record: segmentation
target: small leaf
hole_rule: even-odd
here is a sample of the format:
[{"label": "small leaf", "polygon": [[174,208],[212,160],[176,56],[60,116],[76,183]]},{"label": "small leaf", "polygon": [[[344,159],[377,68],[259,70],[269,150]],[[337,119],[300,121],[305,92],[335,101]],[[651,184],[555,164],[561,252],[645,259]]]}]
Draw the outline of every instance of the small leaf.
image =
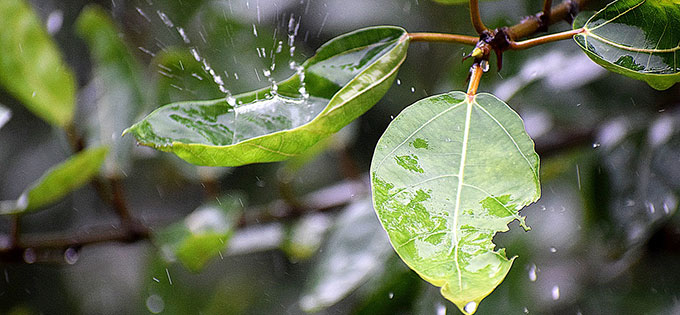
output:
[{"label": "small leaf", "polygon": [[154,239],[166,260],[171,261],[177,260],[188,269],[195,272],[199,271],[213,258],[219,255],[221,251],[225,249],[233,233],[243,209],[240,193],[221,198],[218,202],[205,205],[200,207],[186,217],[183,221],[165,228],[154,235]]},{"label": "small leaf", "polygon": [[7,108],[1,105],[0,106],[0,129],[3,126],[10,120],[11,116],[11,111]]},{"label": "small leaf", "polygon": [[401,28],[383,26],[363,29],[335,38],[322,46],[315,55],[300,67],[298,73],[277,86],[277,92],[268,88],[230,98],[207,101],[185,102],[170,104],[158,109],[142,120],[125,131],[134,135],[140,143],[164,151],[172,152],[190,163],[208,166],[237,166],[252,163],[281,161],[300,154],[321,140],[336,132],[369,109],[383,96],[396,77],[397,70],[405,58],[409,41],[405,31]]},{"label": "small leaf", "polygon": [[479,94],[471,98],[462,92],[452,92],[422,100],[405,109],[389,126],[379,141],[371,165],[372,186],[375,209],[396,251],[405,262],[424,279],[441,288],[442,295],[454,303],[465,313],[473,313],[468,303],[475,306],[503,281],[514,259],[507,260],[504,249],[496,251],[492,239],[496,233],[508,230],[508,223],[516,219],[526,228],[523,217],[519,216],[518,211],[539,198],[540,190],[538,175],[539,159],[518,115],[503,102],[490,94]]},{"label": "small leaf", "polygon": [[72,191],[84,185],[98,174],[100,168],[108,152],[108,147],[101,147],[88,149],[70,158],[64,162],[50,169],[15,201],[4,201],[0,203],[0,214],[19,214],[37,210],[57,201],[65,196]]},{"label": "small leaf", "polygon": [[63,128],[71,122],[75,107],[75,81],[73,75],[61,58],[60,52],[44,28],[40,20],[24,0],[1,0],[0,5],[0,84],[12,95],[24,104],[28,109],[41,118],[51,124]]},{"label": "small leaf", "polygon": [[301,308],[307,312],[315,312],[335,304],[373,276],[378,276],[381,269],[390,256],[389,243],[381,231],[378,222],[373,214],[370,201],[363,200],[352,204],[342,213],[329,237],[328,244],[321,256],[313,273],[313,278],[300,301]]},{"label": "small leaf", "polygon": [[119,35],[120,33],[107,13],[97,6],[92,5],[85,8],[81,13],[76,23],[78,33],[88,44],[94,63],[93,78],[88,86],[88,91],[81,94],[81,101],[94,105],[88,120],[89,126],[92,132],[88,133],[88,141],[100,145],[106,145],[111,147],[112,151],[105,162],[103,172],[107,177],[121,177],[129,170],[132,145],[131,139],[120,139],[121,132],[132,123],[139,113],[144,103],[143,88],[143,79],[138,65]]},{"label": "small leaf", "polygon": [[680,6],[676,0],[618,0],[609,4],[597,13],[585,12],[579,15],[573,24],[574,29],[584,28],[584,32],[574,36],[575,40],[591,59],[608,70],[639,80],[645,81],[652,87],[659,90],[667,89],[676,83],[680,81]]}]

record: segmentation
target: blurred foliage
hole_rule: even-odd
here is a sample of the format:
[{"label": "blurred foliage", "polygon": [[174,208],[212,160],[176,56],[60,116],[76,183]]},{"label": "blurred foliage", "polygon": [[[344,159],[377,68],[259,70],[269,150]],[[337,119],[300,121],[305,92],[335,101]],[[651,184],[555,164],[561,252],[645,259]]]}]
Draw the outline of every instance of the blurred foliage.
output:
[{"label": "blurred foliage", "polygon": [[[676,214],[680,184],[680,86],[656,92],[645,83],[601,70],[570,40],[525,50],[505,53],[503,70],[491,69],[484,77],[479,90],[493,92],[521,114],[542,158],[542,199],[522,212],[532,230],[526,233],[516,223],[494,239],[512,256],[519,255],[504,282],[479,307],[478,314],[677,314],[680,310],[680,220]],[[192,57],[192,48],[224,79],[225,87],[236,93],[270,85],[262,72],[275,65],[272,77],[277,81],[292,75],[289,60],[304,61],[327,39],[361,27],[384,24],[401,26],[410,31],[433,31],[473,34],[465,6],[445,6],[425,0],[269,0],[148,1],[144,0],[88,1],[30,0],[36,17],[55,41],[54,49],[73,71],[80,92],[74,120],[92,142],[119,143],[117,127],[84,126],[107,103],[114,105],[99,121],[113,124],[120,111],[135,117],[169,102],[220,97],[219,89],[203,65]],[[322,279],[317,271],[333,249],[346,208],[340,207],[311,222],[316,243],[298,237],[306,219],[238,226],[225,248],[197,273],[165,260],[160,250],[149,242],[95,245],[52,254],[54,264],[0,264],[0,313],[17,314],[145,314],[255,314],[302,313],[301,296]],[[144,148],[120,145],[131,150],[129,165],[107,174],[122,178],[130,210],[144,222],[160,227],[183,221],[188,214],[231,189],[243,190],[251,206],[244,208],[244,216],[256,215],[255,210],[294,197],[305,204],[302,194],[338,184],[367,170],[375,144],[391,119],[405,107],[426,96],[464,88],[469,65],[460,61],[468,46],[414,42],[394,85],[380,102],[353,125],[340,150],[335,146],[287,169],[285,163],[210,170],[189,166],[173,157]],[[28,92],[18,93],[3,83],[0,94],[0,154],[0,200],[14,200],[44,172],[72,155],[65,134],[35,117]],[[319,314],[428,314],[457,311],[436,289],[421,280],[390,253],[382,264],[353,286],[357,288]],[[23,217],[22,232],[29,234],[80,230],[86,234],[86,226],[117,224],[117,218],[92,187],[84,187],[44,210]],[[510,24],[541,9],[542,2],[530,0],[504,0],[479,3],[486,24],[493,27]],[[76,22],[90,4],[102,5],[101,14],[111,19],[110,25],[101,18],[86,32],[106,31],[107,43],[118,55],[106,64],[89,38],[76,31]],[[10,219],[0,218],[0,243],[7,244]],[[356,245],[348,256],[337,258],[339,264],[369,249]],[[356,201],[367,195],[343,190],[323,197],[351,194]],[[607,2],[595,0],[587,9],[601,8]],[[556,31],[570,28],[563,21],[550,28]],[[13,28],[2,28],[0,34],[9,34]],[[286,48],[276,53],[280,41]],[[69,84],[67,78],[53,84]]]}]

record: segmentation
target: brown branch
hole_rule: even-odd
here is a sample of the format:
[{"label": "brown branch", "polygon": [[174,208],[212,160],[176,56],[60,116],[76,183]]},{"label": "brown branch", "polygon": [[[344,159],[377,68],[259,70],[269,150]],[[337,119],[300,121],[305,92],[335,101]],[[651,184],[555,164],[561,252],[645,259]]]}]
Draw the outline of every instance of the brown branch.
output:
[{"label": "brown branch", "polygon": [[[468,87],[467,92],[468,97],[471,97],[477,94],[477,91],[483,72],[482,68],[478,62],[476,62],[472,65],[471,70],[471,75],[470,82]],[[487,61],[483,61],[481,62],[485,62]]]},{"label": "brown branch", "polygon": [[575,35],[584,32],[584,28],[579,29],[571,30],[539,37],[523,41],[518,42],[510,41],[508,49],[517,50],[525,49],[544,44],[548,43],[572,38]]},{"label": "brown branch", "polygon": [[[530,16],[519,23],[506,29],[510,39],[515,40],[526,37],[539,31],[542,25],[541,19],[537,16]],[[547,20],[549,26],[555,23],[569,18],[571,13],[575,12],[575,9],[581,8],[585,6],[589,0],[567,0],[554,7],[550,10],[550,14]]]},{"label": "brown branch", "polygon": [[459,35],[455,34],[431,33],[409,33],[408,35],[412,41],[417,42],[421,41],[430,42],[440,42],[457,43],[471,45],[475,45],[479,40],[479,38],[474,36]]},{"label": "brown branch", "polygon": [[472,24],[478,34],[481,35],[484,33],[489,31],[482,21],[478,3],[478,0],[471,0],[469,1],[470,11],[470,15]]}]

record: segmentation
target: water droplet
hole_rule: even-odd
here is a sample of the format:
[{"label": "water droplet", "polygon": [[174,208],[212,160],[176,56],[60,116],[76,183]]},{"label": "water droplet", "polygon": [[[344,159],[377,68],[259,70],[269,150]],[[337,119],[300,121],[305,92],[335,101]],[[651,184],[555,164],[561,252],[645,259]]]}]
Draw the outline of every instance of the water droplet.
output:
[{"label": "water droplet", "polygon": [[535,282],[537,279],[537,268],[535,264],[532,264],[529,269],[529,279],[531,282]]},{"label": "water droplet", "polygon": [[528,314],[529,312],[528,308],[526,307],[525,306],[523,310],[525,314]]},{"label": "water droplet", "polygon": [[554,247],[550,247],[550,252],[552,253],[556,253],[557,251],[558,250]]},{"label": "water droplet", "polygon": [[164,309],[164,303],[163,299],[159,295],[153,294],[146,299],[146,306],[149,311],[153,314],[157,314],[161,313]]},{"label": "water droplet", "polygon": [[415,91],[415,87],[411,87],[410,91],[411,89],[411,93],[414,93]]},{"label": "water droplet", "polygon": [[401,85],[401,80],[399,79],[397,79],[396,82],[397,85]]},{"label": "water droplet", "polygon": [[47,32],[50,34],[54,34],[58,32],[61,28],[63,23],[63,12],[60,10],[56,10],[52,12],[48,16],[47,20],[46,25]]},{"label": "water droplet", "polygon": [[599,143],[593,143],[592,147],[595,148],[597,148],[601,146],[601,144]]},{"label": "water droplet", "polygon": [[192,48],[191,47],[190,52],[194,58],[195,60],[200,62],[201,60],[201,58],[196,48]]},{"label": "water droplet", "polygon": [[438,304],[437,305],[436,314],[439,315],[446,315],[446,306],[440,303]]},{"label": "water droplet", "polygon": [[253,28],[253,33],[255,37],[259,37],[258,36],[257,30],[255,24],[252,24]]},{"label": "water droplet", "polygon": [[226,98],[227,103],[231,106],[235,106],[236,104],[236,98],[230,94],[228,94]]},{"label": "water droplet", "polygon": [[560,291],[559,286],[555,285],[555,287],[554,285],[551,292],[552,296],[553,301],[554,300],[558,300],[560,297]]},{"label": "water droplet", "polygon": [[265,77],[270,77],[271,75],[271,71],[270,71],[266,69],[265,70],[264,68],[263,73]]},{"label": "water droplet", "polygon": [[36,262],[37,260],[37,255],[35,251],[31,248],[27,248],[23,253],[23,260],[28,264],[32,264]]},{"label": "water droplet", "polygon": [[167,15],[159,10],[157,10],[157,13],[160,18],[166,26],[170,28],[174,27],[174,26],[173,22],[169,19]]},{"label": "water droplet", "polygon": [[67,264],[73,265],[74,264],[78,261],[79,257],[79,254],[77,249],[70,247],[64,253],[64,260],[65,260]]},{"label": "water droplet", "polygon": [[256,177],[256,186],[262,188],[266,187],[265,186],[265,181],[261,179],[258,177]]},{"label": "water droplet", "polygon": [[389,300],[390,299],[393,299],[394,295],[393,291],[392,293],[391,291],[388,295]]},{"label": "water droplet", "polygon": [[480,63],[480,68],[481,68],[483,72],[487,72],[489,69],[489,64],[487,60],[482,60]]},{"label": "water droplet", "polygon": [[475,312],[477,307],[477,303],[473,301],[470,302],[469,302],[464,306],[464,310],[465,312],[470,314]]},{"label": "water droplet", "polygon": [[190,41],[183,28],[179,27],[176,28],[178,32],[182,38],[185,43],[189,44],[190,42]]}]

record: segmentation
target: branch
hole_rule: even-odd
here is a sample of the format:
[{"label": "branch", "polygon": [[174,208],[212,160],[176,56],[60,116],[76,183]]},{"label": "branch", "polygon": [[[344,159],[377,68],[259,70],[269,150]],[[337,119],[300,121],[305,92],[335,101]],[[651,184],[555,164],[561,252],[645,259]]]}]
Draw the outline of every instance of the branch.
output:
[{"label": "branch", "polygon": [[478,3],[478,0],[471,0],[469,1],[470,11],[470,15],[472,24],[478,34],[481,35],[484,33],[489,31],[482,21]]},{"label": "branch", "polygon": [[[483,73],[483,70],[479,63],[480,62],[476,62],[472,65],[471,70],[471,75],[470,82],[468,87],[467,94],[468,98],[472,97],[477,94],[477,90]],[[482,60],[481,62],[487,62],[483,60]]]},{"label": "branch", "polygon": [[[583,8],[589,0],[567,0],[552,8],[547,19],[548,25],[551,25],[557,22],[570,18],[570,15],[578,11],[579,8]],[[536,16],[530,16],[514,26],[508,28],[507,32],[510,38],[514,40],[526,37],[539,31],[542,25],[541,17]]]},{"label": "branch", "polygon": [[409,33],[408,35],[412,41],[417,42],[423,41],[428,42],[439,42],[458,43],[470,45],[475,45],[479,40],[479,38],[474,36],[459,35],[455,34],[431,33]]},{"label": "branch", "polygon": [[551,42],[568,39],[572,38],[575,35],[584,32],[584,28],[579,28],[581,29],[572,30],[543,36],[523,41],[518,42],[510,41],[508,49],[517,50],[525,49],[544,44]]}]

